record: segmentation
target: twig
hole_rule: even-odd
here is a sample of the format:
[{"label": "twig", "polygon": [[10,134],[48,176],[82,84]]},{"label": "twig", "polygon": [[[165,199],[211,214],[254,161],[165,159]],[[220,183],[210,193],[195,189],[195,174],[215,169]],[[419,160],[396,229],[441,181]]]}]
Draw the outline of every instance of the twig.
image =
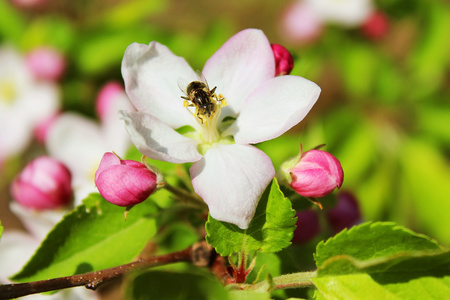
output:
[{"label": "twig", "polygon": [[210,261],[214,253],[213,249],[205,242],[200,242],[184,250],[165,255],[158,256],[145,259],[139,259],[138,261],[123,265],[99,271],[82,274],[38,281],[13,284],[0,285],[0,300],[7,299],[11,299],[27,295],[80,286],[84,286],[89,289],[96,290],[101,284],[124,275],[125,274],[140,269],[180,262],[189,262],[199,266],[203,266],[205,260]]}]

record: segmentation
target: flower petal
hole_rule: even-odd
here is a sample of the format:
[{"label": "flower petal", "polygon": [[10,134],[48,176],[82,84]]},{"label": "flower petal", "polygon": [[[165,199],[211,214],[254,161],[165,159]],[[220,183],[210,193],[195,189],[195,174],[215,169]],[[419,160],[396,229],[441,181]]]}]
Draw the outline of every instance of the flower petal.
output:
[{"label": "flower petal", "polygon": [[248,29],[240,32],[232,37],[206,62],[203,72],[208,82],[210,88],[217,86],[216,94],[222,93],[229,104],[222,111],[221,119],[230,115],[236,117],[241,110],[241,106],[248,95],[258,86],[267,79],[274,77],[275,73],[275,64],[273,52],[269,42],[264,34],[261,30],[253,29]]},{"label": "flower petal", "polygon": [[277,77],[269,80],[255,90],[245,102],[241,113],[235,122],[224,134],[230,134],[234,136],[236,143],[243,144],[249,144],[257,143],[275,138],[279,136],[294,126],[302,120],[310,110],[318,98],[321,90],[315,83],[301,77],[288,75]]},{"label": "flower petal", "polygon": [[178,86],[179,78],[189,82],[198,79],[195,73],[184,59],[173,54],[167,47],[156,42],[151,42],[148,46],[143,44],[133,43],[126,49],[122,63],[122,73],[124,80],[127,93],[131,100],[138,110],[158,117],[162,121],[174,128],[178,128],[196,121],[183,106],[183,101],[180,97],[184,95]]},{"label": "flower petal", "polygon": [[186,137],[178,133],[169,126],[157,118],[149,114],[138,112],[128,112],[120,111],[121,118],[125,120],[126,129],[130,136],[132,141],[140,152],[150,158],[175,163],[195,162],[201,159],[201,155],[197,150],[198,142],[192,139]]},{"label": "flower petal", "polygon": [[243,229],[247,228],[254,215],[259,200],[266,187],[273,178],[275,173],[274,168],[270,159],[264,152],[250,145],[240,145],[236,144],[230,145],[215,144],[209,149],[201,160],[193,164],[190,170],[193,186],[195,191],[208,205],[211,216],[217,220],[232,223]]}]

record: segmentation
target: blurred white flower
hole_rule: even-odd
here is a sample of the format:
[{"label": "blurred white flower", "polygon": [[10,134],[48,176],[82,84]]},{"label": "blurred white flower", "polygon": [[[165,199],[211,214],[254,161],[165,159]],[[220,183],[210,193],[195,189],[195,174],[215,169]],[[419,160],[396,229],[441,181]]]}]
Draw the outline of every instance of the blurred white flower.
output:
[{"label": "blurred white flower", "polygon": [[33,131],[40,123],[54,115],[59,110],[59,92],[57,86],[52,83],[37,80],[26,64],[25,58],[13,49],[9,47],[0,48],[0,157],[0,161],[20,152],[29,144],[33,135]]},{"label": "blurred white flower", "polygon": [[361,25],[369,17],[373,11],[373,7],[372,0],[304,0],[304,1],[316,15],[320,19],[325,23],[336,24],[343,26],[352,27]]},{"label": "blurred white flower", "polygon": [[[73,113],[65,113],[59,116],[54,122],[49,130],[46,145],[50,155],[66,164],[72,174],[72,185],[75,195],[75,205],[78,205],[89,193],[98,192],[94,183],[94,176],[102,158],[104,153],[113,151],[120,156],[124,156],[131,145],[130,139],[124,127],[123,122],[118,118],[118,110],[134,110],[133,106],[122,88],[114,93],[107,93],[110,99],[105,101],[103,89],[99,94],[98,101],[102,101],[102,110],[100,123],[79,114]],[[104,87],[109,89],[108,85]]]}]

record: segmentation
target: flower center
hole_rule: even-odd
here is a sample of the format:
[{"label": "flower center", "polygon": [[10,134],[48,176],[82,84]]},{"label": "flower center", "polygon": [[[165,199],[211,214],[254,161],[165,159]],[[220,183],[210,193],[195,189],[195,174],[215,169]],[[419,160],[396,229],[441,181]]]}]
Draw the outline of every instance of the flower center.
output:
[{"label": "flower center", "polygon": [[[220,140],[220,134],[218,130],[218,122],[221,112],[221,108],[227,105],[226,99],[220,94],[218,95],[215,93],[216,87],[210,90],[207,84],[201,81],[193,81],[186,87],[186,96],[182,96],[184,100],[184,105],[192,115],[200,126],[198,131],[204,144],[212,144]],[[194,107],[194,113],[189,108]]]},{"label": "flower center", "polygon": [[14,83],[10,80],[5,79],[7,80],[1,80],[0,83],[0,101],[4,102],[8,104],[12,103],[14,100],[16,96],[16,91]]}]

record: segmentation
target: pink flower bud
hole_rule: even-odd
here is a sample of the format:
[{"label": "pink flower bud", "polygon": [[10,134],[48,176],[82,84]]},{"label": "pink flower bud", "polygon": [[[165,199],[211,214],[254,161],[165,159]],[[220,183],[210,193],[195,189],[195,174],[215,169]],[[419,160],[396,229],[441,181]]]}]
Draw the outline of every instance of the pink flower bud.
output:
[{"label": "pink flower bud", "polygon": [[373,40],[379,40],[383,38],[387,33],[389,29],[389,21],[387,16],[382,12],[374,12],[366,21],[363,25],[361,29],[364,35],[369,38]]},{"label": "pink flower bud", "polygon": [[45,209],[55,209],[66,205],[72,200],[71,175],[66,166],[60,162],[50,157],[45,156],[41,156],[30,162],[14,180],[11,186],[11,193],[14,199],[24,207],[36,209],[40,210]]},{"label": "pink flower bud", "polygon": [[43,144],[46,142],[48,134],[53,125],[60,115],[60,113],[55,113],[55,114],[47,118],[38,124],[37,125],[34,129],[34,135],[37,141]]},{"label": "pink flower bud", "polygon": [[43,48],[38,48],[28,53],[26,58],[27,64],[35,76],[39,79],[54,81],[60,79],[64,72],[66,64],[65,59],[61,53],[54,49],[45,47],[41,47]]},{"label": "pink flower bud", "polygon": [[95,174],[95,183],[101,195],[108,201],[113,204],[120,206],[131,206],[142,202],[148,198],[157,188],[157,175],[143,164],[139,162],[131,160],[122,160],[110,152],[105,153]]},{"label": "pink flower bud", "polygon": [[96,111],[98,116],[102,121],[110,112],[110,110],[114,108],[114,103],[117,99],[118,96],[125,92],[123,86],[116,82],[109,82],[103,86],[98,94],[96,102]]},{"label": "pink flower bud", "polygon": [[288,50],[284,47],[282,45],[276,44],[271,44],[272,49],[274,54],[276,68],[275,72],[275,76],[286,75],[290,74],[291,70],[293,69],[294,63],[292,56]]},{"label": "pink flower bud", "polygon": [[33,9],[40,8],[46,4],[47,4],[48,0],[12,0],[12,3],[17,6],[22,8],[26,8]]},{"label": "pink flower bud", "polygon": [[306,243],[311,240],[319,234],[321,230],[321,228],[318,215],[316,211],[311,209],[310,209],[296,213],[297,218],[297,224],[296,222],[297,227],[294,232],[294,236],[292,242],[294,243],[301,244]]},{"label": "pink flower bud", "polygon": [[358,203],[355,197],[352,193],[348,192],[340,192],[337,197],[337,202],[336,206],[328,211],[326,215],[327,220],[330,226],[334,232],[339,232],[345,228],[349,228],[361,222],[361,215]]},{"label": "pink flower bud", "polygon": [[336,188],[340,188],[343,181],[343,171],[340,163],[334,156],[327,152],[320,150],[311,150],[302,154],[300,159],[296,165],[289,169],[291,179],[290,186],[299,194],[306,197],[323,197],[329,194]]}]

